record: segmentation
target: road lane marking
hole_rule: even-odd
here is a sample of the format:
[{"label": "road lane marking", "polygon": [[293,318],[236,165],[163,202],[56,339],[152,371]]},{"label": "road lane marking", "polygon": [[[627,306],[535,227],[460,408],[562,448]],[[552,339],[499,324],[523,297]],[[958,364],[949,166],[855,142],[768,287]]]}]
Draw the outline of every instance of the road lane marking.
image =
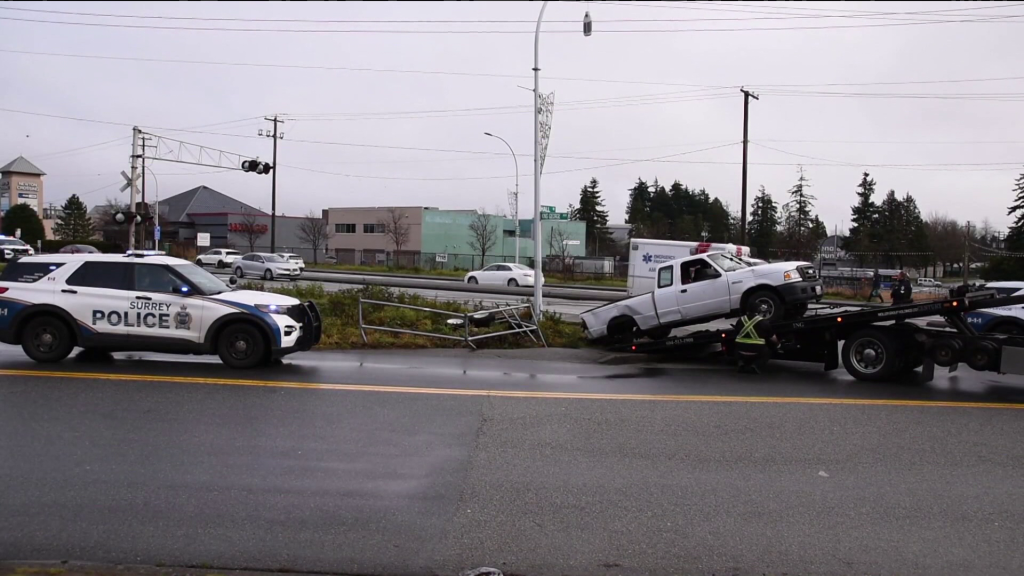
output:
[{"label": "road lane marking", "polygon": [[319,383],[177,376],[118,374],[0,369],[0,376],[20,376],[121,381],[130,382],[158,382],[304,389],[468,396],[483,396],[517,398],[660,401],[667,402],[746,403],[909,406],[1014,409],[1024,409],[1024,403],[997,403],[915,400],[750,396],[702,395],[614,394],[499,390],[486,390],[330,383]]}]

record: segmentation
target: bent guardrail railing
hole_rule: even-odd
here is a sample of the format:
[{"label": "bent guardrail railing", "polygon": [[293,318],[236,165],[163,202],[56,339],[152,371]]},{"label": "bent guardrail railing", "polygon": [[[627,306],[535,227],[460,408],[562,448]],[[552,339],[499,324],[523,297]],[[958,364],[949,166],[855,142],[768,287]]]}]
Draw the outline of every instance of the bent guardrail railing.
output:
[{"label": "bent guardrail railing", "polygon": [[[532,308],[532,304],[522,304],[462,313],[411,305],[379,301],[360,298],[358,304],[358,316],[360,332],[364,343],[368,343],[367,330],[374,330],[462,341],[475,349],[474,341],[510,334],[524,333],[537,343],[547,346],[539,325],[523,320],[519,314],[520,310]],[[464,332],[460,336],[393,327],[368,325],[364,320],[363,304],[394,307],[449,316],[448,324],[463,326]],[[475,323],[485,323],[489,318],[494,322],[507,322],[512,329],[473,335],[471,329]]]}]

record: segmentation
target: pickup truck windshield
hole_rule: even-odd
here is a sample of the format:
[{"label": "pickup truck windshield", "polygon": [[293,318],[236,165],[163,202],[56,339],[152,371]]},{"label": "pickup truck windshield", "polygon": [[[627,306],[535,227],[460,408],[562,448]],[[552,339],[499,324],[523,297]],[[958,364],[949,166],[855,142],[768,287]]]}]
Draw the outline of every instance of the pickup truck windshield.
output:
[{"label": "pickup truck windshield", "polygon": [[730,272],[750,267],[750,266],[737,258],[725,253],[714,253],[707,256],[713,263],[726,272]]}]

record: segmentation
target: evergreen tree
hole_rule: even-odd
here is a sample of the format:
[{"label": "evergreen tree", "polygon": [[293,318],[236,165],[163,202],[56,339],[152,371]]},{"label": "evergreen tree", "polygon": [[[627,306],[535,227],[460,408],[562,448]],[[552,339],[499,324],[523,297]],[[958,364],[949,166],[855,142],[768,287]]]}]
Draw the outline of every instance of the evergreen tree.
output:
[{"label": "evergreen tree", "polygon": [[586,249],[589,254],[599,255],[602,250],[606,251],[611,250],[614,242],[607,227],[608,221],[608,213],[605,209],[599,186],[599,181],[595,178],[591,178],[590,182],[581,188],[578,208],[572,209],[571,216],[574,220],[586,222]]},{"label": "evergreen tree", "polygon": [[901,201],[900,213],[901,217],[900,249],[901,253],[909,253],[914,255],[897,256],[897,261],[901,268],[906,264],[917,266],[925,266],[931,258],[925,253],[931,251],[930,244],[925,224],[916,201],[908,192]]},{"label": "evergreen tree", "polygon": [[817,254],[819,241],[815,243],[815,238],[820,232],[816,227],[816,218],[812,212],[816,198],[807,191],[811,187],[800,166],[798,181],[790,191],[790,201],[783,205],[784,213],[783,233],[787,252],[787,257],[797,259],[809,260]]},{"label": "evergreen tree", "polygon": [[92,238],[95,232],[94,224],[88,214],[88,209],[78,196],[73,194],[65,202],[62,207],[62,214],[58,218],[53,227],[53,233],[56,239],[63,240],[88,240]]},{"label": "evergreen tree", "polygon": [[765,190],[764,186],[760,186],[758,194],[753,201],[749,220],[747,237],[749,244],[757,257],[766,260],[773,256],[772,251],[775,246],[780,223],[779,218],[779,209],[777,204]]},{"label": "evergreen tree", "polygon": [[714,198],[709,204],[707,211],[706,219],[708,235],[708,241],[712,242],[725,243],[731,241],[731,229],[730,214],[728,210],[725,206],[718,198]]},{"label": "evergreen tree", "polygon": [[[871,179],[868,172],[864,172],[857,191],[858,203],[852,207],[851,227],[844,245],[844,249],[849,252],[874,252],[873,248],[878,241],[877,234],[878,214],[879,208],[872,198],[875,191],[875,181]],[[863,268],[865,255],[858,255],[857,259]]]},{"label": "evergreen tree", "polygon": [[1010,251],[1017,252],[1024,252],[1024,172],[1016,179],[1014,190],[1015,195],[1014,202],[1009,208],[1007,214],[1009,216],[1014,216],[1014,223],[1010,226],[1006,240],[1007,247]]},{"label": "evergreen tree", "polygon": [[673,230],[675,217],[674,208],[671,197],[664,186],[660,185],[656,177],[651,187],[650,218],[650,224],[649,237],[653,239],[664,239],[669,240],[673,239]]},{"label": "evergreen tree", "polygon": [[897,264],[897,253],[901,251],[900,243],[904,219],[902,202],[897,198],[894,190],[890,190],[879,206],[877,229],[878,238],[877,247],[874,251],[880,253],[873,257],[881,260],[887,268],[891,268]]},{"label": "evergreen tree", "polygon": [[626,216],[625,223],[630,224],[630,237],[644,237],[649,233],[651,209],[651,193],[649,185],[640,177],[637,182],[629,191],[630,194],[626,209]]},{"label": "evergreen tree", "polygon": [[20,239],[31,246],[36,246],[37,242],[45,239],[45,234],[43,224],[35,210],[29,204],[17,203],[4,214],[2,220],[2,231],[4,235],[15,237],[17,230],[21,230]]}]

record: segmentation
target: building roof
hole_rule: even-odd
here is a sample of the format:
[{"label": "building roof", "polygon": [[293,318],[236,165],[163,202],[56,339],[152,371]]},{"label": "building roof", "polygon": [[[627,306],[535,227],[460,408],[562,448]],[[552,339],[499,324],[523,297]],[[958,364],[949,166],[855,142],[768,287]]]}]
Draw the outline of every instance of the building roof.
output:
[{"label": "building roof", "polygon": [[16,173],[36,175],[46,175],[46,173],[22,156],[20,156],[15,159],[4,166],[0,169],[0,173],[12,172]]},{"label": "building roof", "polygon": [[186,222],[191,221],[187,214],[194,213],[251,213],[257,215],[267,216],[267,213],[219,192],[206,186],[200,186],[160,201],[161,218],[169,222]]}]

